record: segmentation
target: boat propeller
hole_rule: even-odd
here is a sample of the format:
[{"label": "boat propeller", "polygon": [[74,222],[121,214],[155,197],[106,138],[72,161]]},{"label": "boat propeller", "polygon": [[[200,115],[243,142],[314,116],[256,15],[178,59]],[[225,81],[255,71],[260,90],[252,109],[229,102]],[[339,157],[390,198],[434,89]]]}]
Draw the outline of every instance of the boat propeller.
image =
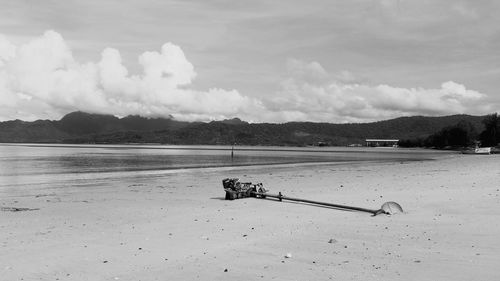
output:
[{"label": "boat propeller", "polygon": [[240,182],[237,178],[227,179],[223,179],[223,186],[226,193],[225,200],[233,200],[241,198],[250,197],[265,199],[266,198],[275,198],[281,201],[285,200],[305,203],[322,206],[325,206],[341,210],[350,210],[370,213],[374,216],[381,214],[386,214],[390,215],[398,213],[403,213],[403,209],[398,203],[390,201],[383,204],[380,209],[371,209],[359,207],[323,202],[299,198],[295,198],[282,195],[280,191],[278,194],[271,194],[264,188],[262,183],[256,184]]}]

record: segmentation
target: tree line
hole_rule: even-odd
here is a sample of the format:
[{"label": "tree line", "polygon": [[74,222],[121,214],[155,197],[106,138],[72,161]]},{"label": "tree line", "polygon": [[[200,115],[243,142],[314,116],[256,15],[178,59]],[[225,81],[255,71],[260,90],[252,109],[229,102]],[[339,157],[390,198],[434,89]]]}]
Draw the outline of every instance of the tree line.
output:
[{"label": "tree line", "polygon": [[432,147],[441,149],[446,148],[457,148],[475,146],[477,143],[484,147],[498,146],[500,142],[500,119],[497,113],[487,115],[482,121],[484,128],[480,133],[470,121],[462,120],[453,126],[448,126],[429,136],[424,138],[403,139],[398,144],[403,147]]}]

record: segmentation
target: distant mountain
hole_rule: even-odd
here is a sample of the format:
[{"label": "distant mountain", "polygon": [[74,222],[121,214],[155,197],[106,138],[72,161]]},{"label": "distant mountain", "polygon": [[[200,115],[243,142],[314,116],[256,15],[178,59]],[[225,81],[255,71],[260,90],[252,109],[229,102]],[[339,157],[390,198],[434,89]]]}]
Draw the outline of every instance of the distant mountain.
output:
[{"label": "distant mountain", "polygon": [[124,130],[119,118],[111,115],[93,114],[86,113],[78,111],[65,115],[60,121],[56,123],[57,128],[66,133],[73,135],[100,134],[109,132]]},{"label": "distant mountain", "polygon": [[27,122],[19,120],[0,122],[0,142],[12,142],[16,143],[25,142],[52,142],[57,143],[71,136],[71,135],[57,128],[57,121],[39,120],[32,122]]},{"label": "distant mountain", "polygon": [[154,131],[172,129],[177,129],[191,124],[187,122],[181,122],[165,118],[146,118],[135,115],[131,115],[120,119],[111,115],[93,114],[77,111],[66,115],[58,122],[56,123],[58,128],[62,131],[76,136],[92,134],[100,134],[123,131],[138,131],[142,132],[147,131]]},{"label": "distant mountain", "polygon": [[338,124],[305,122],[291,122],[282,124],[264,123],[250,124],[237,118],[220,121],[213,121],[208,123],[198,122],[193,123],[177,121],[170,118],[146,118],[138,116],[128,116],[121,119],[111,115],[92,114],[81,112],[74,112],[68,114],[58,121],[40,120],[32,122],[25,122],[20,120],[0,122],[0,142],[71,143],[154,143],[177,144],[222,144],[298,146],[321,144],[332,145],[363,144],[366,138],[386,138],[407,139],[424,138],[446,127],[454,125],[461,121],[470,122],[479,132],[483,130],[482,120],[484,116],[457,115],[438,117],[404,117],[383,121],[368,123]]},{"label": "distant mountain", "polygon": [[78,111],[67,114],[60,121],[40,120],[32,122],[27,122],[19,120],[0,122],[0,142],[20,142],[51,143],[70,142],[75,139],[81,140],[88,139],[90,143],[94,136],[125,131],[142,132],[177,129],[190,125],[192,123],[176,121],[171,119],[163,118],[146,118],[138,116],[128,116],[121,119],[111,115],[93,114]]},{"label": "distant mountain", "polygon": [[215,122],[219,122],[225,124],[235,125],[239,125],[248,124],[248,122],[242,121],[242,120],[238,118],[235,118],[231,119],[227,119],[220,121],[212,121]]}]

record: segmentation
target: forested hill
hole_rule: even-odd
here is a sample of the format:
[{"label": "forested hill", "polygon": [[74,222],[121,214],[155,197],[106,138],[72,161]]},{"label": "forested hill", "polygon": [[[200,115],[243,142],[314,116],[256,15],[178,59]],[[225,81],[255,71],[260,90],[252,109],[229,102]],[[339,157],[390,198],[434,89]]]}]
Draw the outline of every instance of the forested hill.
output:
[{"label": "forested hill", "polygon": [[130,116],[119,118],[109,115],[90,114],[82,112],[74,112],[64,116],[60,121],[40,120],[32,122],[27,122],[19,120],[0,122],[0,142],[8,143],[15,142],[44,143],[151,143],[174,144],[224,144],[255,145],[299,146],[320,144],[333,145],[363,144],[366,138],[384,138],[407,139],[424,138],[446,127],[454,125],[462,121],[470,122],[479,132],[483,130],[482,120],[485,116],[458,115],[439,117],[404,117],[383,121],[368,123],[336,124],[327,123],[295,122],[281,124],[265,123],[258,123],[252,124],[236,119],[205,123],[199,122],[189,123],[166,118],[145,118],[137,116]]}]

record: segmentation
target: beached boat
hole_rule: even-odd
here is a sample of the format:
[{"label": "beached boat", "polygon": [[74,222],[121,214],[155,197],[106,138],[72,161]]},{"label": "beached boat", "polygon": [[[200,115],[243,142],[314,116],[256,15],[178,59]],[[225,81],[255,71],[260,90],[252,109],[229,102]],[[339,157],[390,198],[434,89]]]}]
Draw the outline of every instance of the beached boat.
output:
[{"label": "beached boat", "polygon": [[478,147],[474,149],[466,150],[462,151],[463,154],[474,154],[487,155],[491,154],[491,147]]}]

